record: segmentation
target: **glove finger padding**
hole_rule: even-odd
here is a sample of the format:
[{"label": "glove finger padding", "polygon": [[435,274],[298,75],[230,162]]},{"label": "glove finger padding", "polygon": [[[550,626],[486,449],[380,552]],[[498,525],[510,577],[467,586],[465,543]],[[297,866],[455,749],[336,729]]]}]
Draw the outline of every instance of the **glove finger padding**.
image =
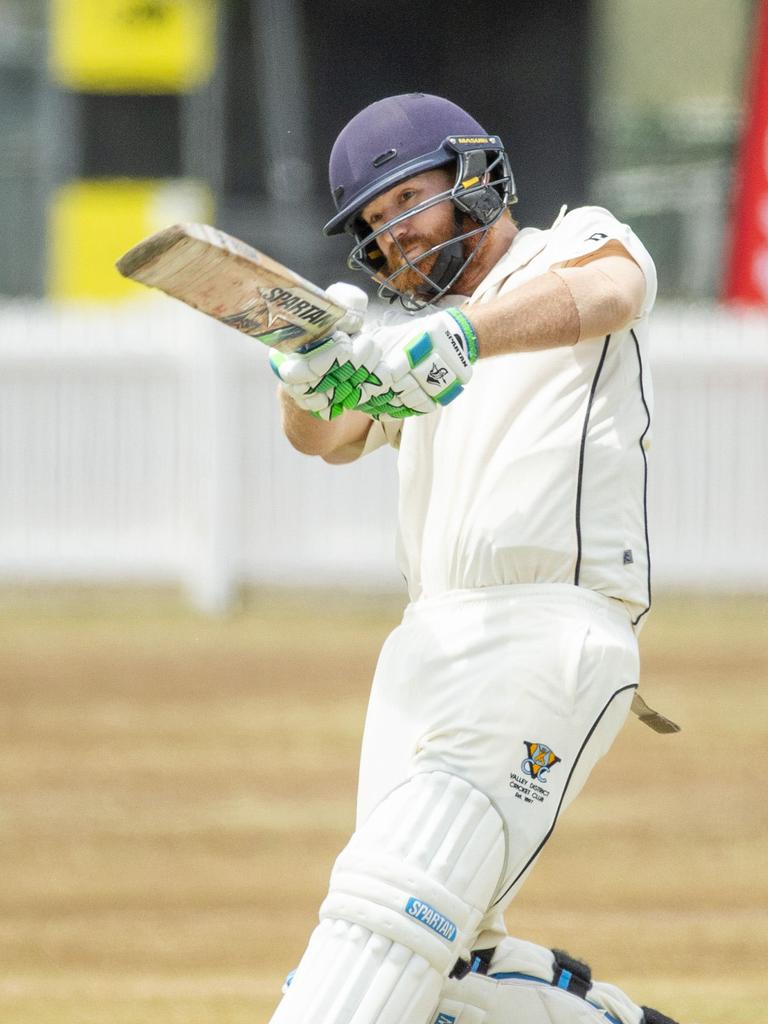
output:
[{"label": "glove finger padding", "polygon": [[368,306],[368,296],[363,290],[356,286],[345,282],[336,282],[325,289],[327,295],[334,301],[345,307],[348,313],[336,324],[336,329],[344,332],[351,336],[356,334],[362,330],[363,325]]},{"label": "glove finger padding", "polygon": [[[381,362],[381,351],[373,335],[361,334],[352,340],[344,332],[336,332],[329,341],[307,352],[284,355],[273,350],[270,359],[271,366],[296,404],[320,418],[333,419],[347,409],[355,408],[388,389],[390,380],[388,368]],[[384,379],[369,368],[379,366]]]},{"label": "glove finger padding", "polygon": [[435,407],[434,403],[410,376],[405,377],[395,385],[391,383],[391,374],[386,364],[380,364],[375,372],[384,380],[390,380],[390,385],[385,389],[381,389],[368,400],[356,408],[377,419],[402,419],[431,412]]},{"label": "glove finger padding", "polygon": [[306,352],[282,353],[273,348],[270,353],[270,364],[276,375],[286,384],[296,385],[303,384],[314,386],[320,382],[336,362],[343,363],[349,361],[352,351],[351,338],[345,333],[337,330],[331,337]]},{"label": "glove finger padding", "polygon": [[386,357],[396,387],[400,387],[408,377],[414,381],[431,403],[429,409],[448,404],[460,394],[472,376],[472,364],[477,358],[477,339],[472,325],[460,310],[450,309],[424,319],[422,332],[388,351]]}]

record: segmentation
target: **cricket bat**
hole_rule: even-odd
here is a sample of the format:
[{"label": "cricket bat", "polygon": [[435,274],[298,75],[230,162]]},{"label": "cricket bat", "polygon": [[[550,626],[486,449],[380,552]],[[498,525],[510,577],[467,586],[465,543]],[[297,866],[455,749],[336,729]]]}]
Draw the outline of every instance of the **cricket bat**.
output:
[{"label": "cricket bat", "polygon": [[123,276],[160,290],[173,297],[270,347],[286,352],[311,348],[318,340],[328,337],[348,309],[334,300],[322,290],[278,262],[241,241],[212,226],[196,223],[184,223],[168,227],[138,243],[118,260],[116,266]]}]

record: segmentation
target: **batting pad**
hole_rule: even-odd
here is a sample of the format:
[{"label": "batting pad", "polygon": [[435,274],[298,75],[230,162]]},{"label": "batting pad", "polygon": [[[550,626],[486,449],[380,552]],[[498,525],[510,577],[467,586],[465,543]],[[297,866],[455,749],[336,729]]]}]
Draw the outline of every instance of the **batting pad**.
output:
[{"label": "batting pad", "polygon": [[439,1005],[429,1024],[512,1024],[519,1022],[526,1024],[617,1024],[616,1019],[610,1017],[601,1009],[571,993],[531,980],[498,981],[482,975],[470,974],[460,981],[449,981]]},{"label": "batting pad", "polygon": [[528,1024],[616,1024],[602,1011],[577,995],[534,981],[499,981],[476,974],[470,974],[461,981],[451,982],[447,986],[436,1012],[430,1019],[430,1024],[479,1024],[513,1024],[518,1021]]},{"label": "batting pad", "polygon": [[471,940],[500,883],[505,864],[506,842],[501,818],[487,797],[462,779],[439,771],[417,775],[385,798],[354,835],[334,866],[327,898],[320,909],[320,920],[285,997],[272,1018],[272,1024],[425,1024],[431,1022],[444,979]]},{"label": "batting pad", "polygon": [[612,985],[591,980],[591,972],[586,968],[588,981],[580,988],[581,995],[567,989],[572,979],[569,971],[559,968],[553,950],[509,936],[497,946],[486,975],[471,973],[460,979],[447,979],[443,988],[440,1004],[429,1024],[511,1024],[517,1020],[529,1024],[643,1024],[643,1009],[632,1001],[623,991]]}]

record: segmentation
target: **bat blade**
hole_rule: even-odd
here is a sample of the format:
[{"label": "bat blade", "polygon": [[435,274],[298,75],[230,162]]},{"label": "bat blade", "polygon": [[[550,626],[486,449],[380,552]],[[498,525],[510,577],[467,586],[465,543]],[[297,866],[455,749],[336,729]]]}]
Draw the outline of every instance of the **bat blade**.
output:
[{"label": "bat blade", "polygon": [[117,262],[117,269],[125,277],[157,289],[271,347],[284,351],[293,351],[309,346],[332,333],[335,325],[348,311],[319,288],[275,260],[220,230],[205,224],[188,223],[174,225],[148,237],[126,252]]}]

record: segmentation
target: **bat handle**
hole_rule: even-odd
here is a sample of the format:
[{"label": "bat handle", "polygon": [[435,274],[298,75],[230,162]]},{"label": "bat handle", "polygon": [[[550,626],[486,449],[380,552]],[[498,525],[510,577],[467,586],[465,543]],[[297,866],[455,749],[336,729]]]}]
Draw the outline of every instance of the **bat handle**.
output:
[{"label": "bat handle", "polygon": [[299,347],[295,351],[300,354],[306,354],[320,347],[330,341],[333,335],[328,335]]}]

